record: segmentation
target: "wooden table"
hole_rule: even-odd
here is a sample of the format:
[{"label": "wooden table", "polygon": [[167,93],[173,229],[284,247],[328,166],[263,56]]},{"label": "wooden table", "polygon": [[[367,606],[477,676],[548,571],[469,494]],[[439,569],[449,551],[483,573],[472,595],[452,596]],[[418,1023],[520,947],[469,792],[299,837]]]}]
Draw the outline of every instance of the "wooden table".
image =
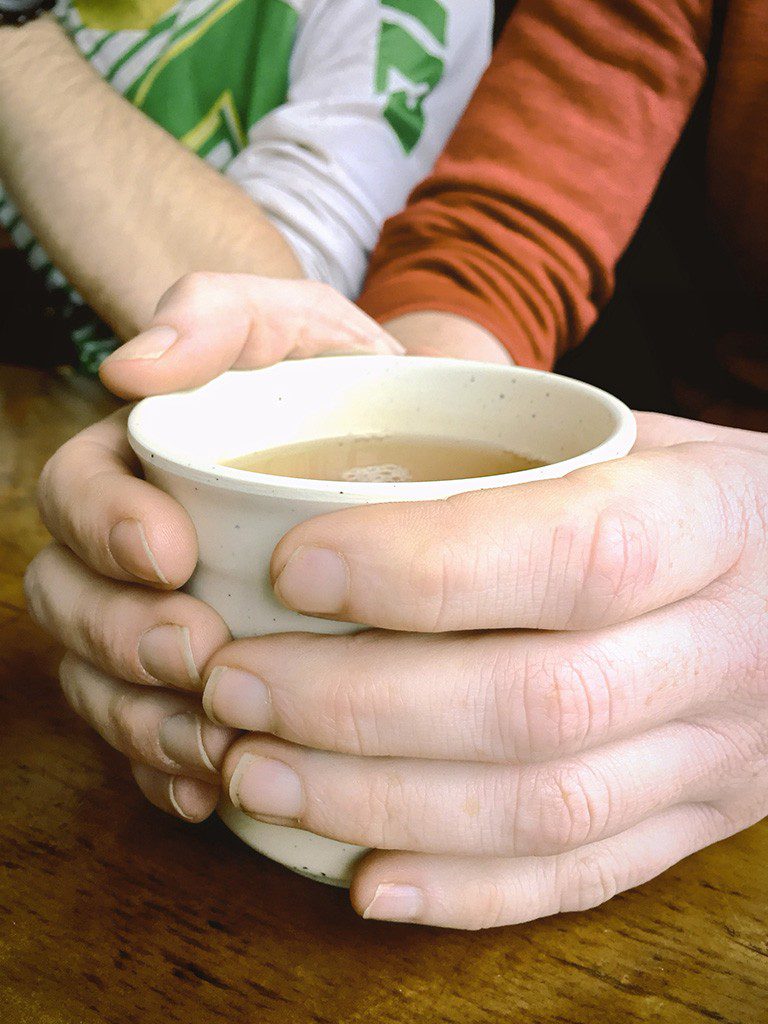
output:
[{"label": "wooden table", "polygon": [[354,1022],[480,1024],[502,1021],[529,1024],[655,1021],[763,1024],[768,1018],[768,822],[697,855],[659,879],[591,913],[554,918],[521,927],[471,934],[362,922],[349,908],[344,894],[292,875],[251,852],[214,820],[195,828],[167,818],[140,798],[124,764],[67,710],[54,682],[58,651],[30,622],[24,611],[21,574],[46,537],[37,520],[32,494],[35,477],[50,451],[110,406],[105,398],[39,372],[0,367],[0,865],[0,1020],[5,1024],[143,1024],[220,1021],[270,1024],[350,1024]]}]

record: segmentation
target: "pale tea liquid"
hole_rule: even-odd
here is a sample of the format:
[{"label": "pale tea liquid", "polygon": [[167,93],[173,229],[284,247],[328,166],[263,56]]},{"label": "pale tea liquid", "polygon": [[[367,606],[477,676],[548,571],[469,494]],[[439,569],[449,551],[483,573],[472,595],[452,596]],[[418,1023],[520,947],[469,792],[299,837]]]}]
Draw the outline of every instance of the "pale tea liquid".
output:
[{"label": "pale tea liquid", "polygon": [[546,464],[497,446],[448,438],[411,435],[387,435],[383,436],[348,436],[301,442],[255,452],[221,463],[226,466],[256,473],[311,480],[350,482],[425,482],[468,479],[513,473],[540,467]]}]

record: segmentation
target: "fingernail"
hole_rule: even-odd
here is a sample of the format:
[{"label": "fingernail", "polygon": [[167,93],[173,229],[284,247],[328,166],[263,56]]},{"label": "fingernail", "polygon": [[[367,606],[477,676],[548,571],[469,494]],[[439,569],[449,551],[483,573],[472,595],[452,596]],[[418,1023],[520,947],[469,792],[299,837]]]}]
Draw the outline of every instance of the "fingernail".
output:
[{"label": "fingernail", "polygon": [[209,722],[203,722],[199,716],[190,712],[182,712],[167,718],[162,722],[159,735],[160,745],[164,753],[175,763],[188,768],[202,768],[215,773],[233,736],[228,730],[221,729]]},{"label": "fingernail", "polygon": [[177,776],[172,776],[169,781],[168,790],[169,802],[175,811],[183,818],[188,821],[199,821],[205,814],[210,813],[208,802],[212,788],[209,784],[202,783],[194,779]]},{"label": "fingernail", "polygon": [[375,919],[396,922],[407,922],[417,920],[422,914],[424,907],[425,900],[423,891],[413,886],[388,883],[383,883],[378,886],[372,900],[365,909],[362,916],[366,919]]},{"label": "fingernail", "polygon": [[283,762],[260,756],[244,754],[238,763],[231,778],[229,793],[232,803],[247,814],[257,817],[294,821],[301,816],[304,806],[304,796],[301,782],[295,771]]},{"label": "fingernail", "polygon": [[296,610],[313,614],[332,614],[341,612],[347,602],[349,586],[349,571],[345,559],[335,551],[325,548],[309,546],[300,546],[293,553],[275,581],[274,588],[277,595],[284,604]]},{"label": "fingernail", "polygon": [[145,360],[149,361],[161,358],[178,339],[178,332],[172,328],[164,326],[157,326],[146,330],[111,353],[104,362],[114,362],[128,360]]},{"label": "fingernail", "polygon": [[151,628],[140,636],[138,647],[139,661],[146,672],[156,680],[174,686],[201,689],[201,678],[192,651],[189,628],[176,625],[162,625]]},{"label": "fingernail", "polygon": [[169,584],[168,580],[162,572],[147,540],[143,525],[137,519],[126,519],[116,524],[110,532],[108,546],[111,554],[117,564],[126,572],[148,582]]},{"label": "fingernail", "polygon": [[272,727],[273,713],[270,691],[262,680],[247,672],[218,665],[210,674],[203,693],[203,706],[210,719],[214,722],[226,724],[232,727],[254,732],[270,732]]}]

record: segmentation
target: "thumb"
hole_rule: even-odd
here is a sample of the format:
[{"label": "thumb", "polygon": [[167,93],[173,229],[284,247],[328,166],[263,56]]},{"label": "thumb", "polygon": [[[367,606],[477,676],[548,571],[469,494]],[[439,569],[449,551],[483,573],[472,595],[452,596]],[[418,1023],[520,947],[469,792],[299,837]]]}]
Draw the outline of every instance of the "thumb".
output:
[{"label": "thumb", "polygon": [[244,274],[193,273],[183,278],[162,297],[150,327],[111,354],[101,366],[100,376],[106,387],[123,398],[132,399],[199,386],[231,368],[258,368],[289,358],[302,358],[329,353],[403,354],[405,350],[372,319],[327,285],[314,282],[263,278]]}]

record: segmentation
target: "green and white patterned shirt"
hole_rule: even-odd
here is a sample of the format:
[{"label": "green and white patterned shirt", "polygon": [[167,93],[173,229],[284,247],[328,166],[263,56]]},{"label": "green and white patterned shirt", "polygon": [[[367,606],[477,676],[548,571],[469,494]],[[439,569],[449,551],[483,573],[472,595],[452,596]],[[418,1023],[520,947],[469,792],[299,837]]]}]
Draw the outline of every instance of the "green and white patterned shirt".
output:
[{"label": "green and white patterned shirt", "polygon": [[[410,190],[428,173],[469,99],[489,59],[493,14],[493,0],[179,0],[172,6],[164,0],[60,0],[54,13],[82,54],[112,87],[202,158],[240,185],[258,204],[291,245],[307,276],[332,284],[350,297],[356,296],[383,221],[401,209]],[[51,263],[11,201],[0,189],[0,221],[61,301],[83,367],[93,370],[116,343],[109,332]]]}]

